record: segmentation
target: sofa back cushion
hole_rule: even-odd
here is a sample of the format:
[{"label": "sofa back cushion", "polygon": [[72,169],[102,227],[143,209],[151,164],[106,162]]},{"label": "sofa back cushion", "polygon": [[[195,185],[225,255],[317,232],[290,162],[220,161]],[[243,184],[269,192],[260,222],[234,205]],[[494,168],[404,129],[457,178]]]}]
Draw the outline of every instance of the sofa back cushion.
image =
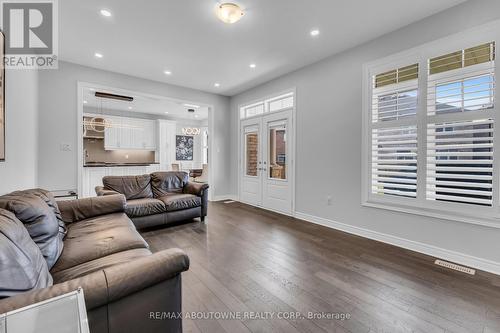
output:
[{"label": "sofa back cushion", "polygon": [[132,199],[149,198],[153,197],[153,193],[151,189],[151,179],[150,175],[141,175],[137,176],[107,176],[103,178],[103,184],[106,189],[110,190],[115,191],[124,195],[127,200]]},{"label": "sofa back cushion", "polygon": [[158,198],[169,194],[170,193],[182,193],[184,187],[188,182],[189,178],[187,172],[177,171],[170,171],[168,172],[156,172],[151,174],[151,183],[153,192],[155,197]]},{"label": "sofa back cushion", "polygon": [[59,220],[54,211],[58,204],[51,208],[43,198],[43,194],[37,190],[27,190],[14,192],[0,197],[0,208],[8,210],[14,213],[17,218],[23,223],[32,239],[39,248],[47,263],[49,269],[53,266],[61,254],[63,247],[63,239],[65,235],[65,229],[61,228],[62,220]]},{"label": "sofa back cushion", "polygon": [[12,296],[21,293],[29,291],[33,289],[44,288],[52,285],[52,278],[48,270],[47,264],[40,250],[31,238],[27,230],[14,214],[8,210],[0,209],[0,298]]},{"label": "sofa back cushion", "polygon": [[66,235],[67,229],[64,221],[63,221],[61,213],[56,200],[51,192],[43,189],[38,188],[36,189],[32,189],[17,191],[10,193],[10,195],[20,195],[31,194],[36,196],[43,200],[49,207],[55,215],[59,225],[59,233],[62,239]]}]

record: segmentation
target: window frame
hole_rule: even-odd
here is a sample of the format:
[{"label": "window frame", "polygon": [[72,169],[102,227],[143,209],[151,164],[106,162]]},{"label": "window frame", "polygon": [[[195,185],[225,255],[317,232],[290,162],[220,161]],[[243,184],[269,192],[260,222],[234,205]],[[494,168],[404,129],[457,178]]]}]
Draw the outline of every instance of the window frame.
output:
[{"label": "window frame", "polygon": [[[429,74],[428,60],[452,52],[495,41],[496,51],[500,49],[500,19],[484,25],[437,40],[419,46],[363,65],[362,110],[362,174],[361,185],[363,206],[385,209],[402,212],[500,228],[500,139],[499,120],[500,104],[498,99],[500,95],[500,68],[495,68],[495,83],[494,96],[497,100],[492,110],[469,111],[458,114],[437,114],[429,116],[427,112],[428,80]],[[494,120],[493,156],[492,207],[487,207],[442,201],[426,200],[427,156],[427,124],[452,121],[478,119],[478,114],[483,118],[490,118]],[[372,129],[381,127],[400,126],[414,124],[416,119],[418,139],[417,174],[417,198],[411,198],[373,194],[371,173],[372,163]],[[418,80],[417,111],[414,121],[395,120],[373,122],[372,105],[373,91],[384,87],[374,88],[373,81],[375,75],[409,65],[419,63]],[[468,67],[457,69],[466,72],[472,70]],[[497,52],[495,64],[499,61]],[[434,78],[442,73],[435,73]]]}]

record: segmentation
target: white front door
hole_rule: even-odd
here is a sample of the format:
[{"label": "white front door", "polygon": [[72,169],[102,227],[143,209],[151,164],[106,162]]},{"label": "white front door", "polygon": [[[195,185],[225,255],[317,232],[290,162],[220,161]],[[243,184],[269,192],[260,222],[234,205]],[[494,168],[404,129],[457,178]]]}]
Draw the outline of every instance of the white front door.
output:
[{"label": "white front door", "polygon": [[247,203],[269,209],[289,214],[292,213],[293,162],[292,109],[273,113],[263,116],[241,121],[241,136],[242,148],[241,165],[240,200]]}]

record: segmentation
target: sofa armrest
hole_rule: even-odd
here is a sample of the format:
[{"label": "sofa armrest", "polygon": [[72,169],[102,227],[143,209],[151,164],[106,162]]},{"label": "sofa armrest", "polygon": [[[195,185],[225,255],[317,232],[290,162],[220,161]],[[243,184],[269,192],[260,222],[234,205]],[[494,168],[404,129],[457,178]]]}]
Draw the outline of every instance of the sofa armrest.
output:
[{"label": "sofa armrest", "polygon": [[204,183],[199,183],[189,182],[184,186],[183,190],[183,194],[184,193],[195,195],[201,197],[201,221],[204,221],[205,217],[206,215],[207,217],[208,207],[208,191],[209,185]]},{"label": "sofa armrest", "polygon": [[81,199],[64,201],[58,202],[58,206],[61,212],[62,218],[65,223],[71,223],[80,221],[89,218],[112,213],[124,212],[126,205],[126,200],[124,196],[120,194],[115,195],[111,195],[99,197],[93,197]]},{"label": "sofa armrest", "polygon": [[130,262],[109,267],[104,270],[108,285],[108,293],[110,301],[114,301],[171,278],[189,269],[189,258],[185,252],[177,248],[173,248],[154,253],[152,255],[136,259]]},{"label": "sofa armrest", "polygon": [[97,196],[101,196],[114,195],[119,194],[121,193],[112,190],[106,189],[102,186],[96,186],[95,189]]},{"label": "sofa armrest", "polygon": [[183,190],[183,194],[184,193],[190,194],[198,196],[203,196],[204,192],[209,188],[209,185],[204,183],[199,183],[189,182],[184,186]]},{"label": "sofa armrest", "polygon": [[87,312],[91,310],[116,301],[164,281],[171,279],[189,268],[189,258],[182,250],[174,248],[158,252],[148,256],[136,259],[130,262],[109,267],[99,271],[49,287],[32,291],[0,300],[0,314],[13,310],[76,290],[80,287],[83,288]]}]

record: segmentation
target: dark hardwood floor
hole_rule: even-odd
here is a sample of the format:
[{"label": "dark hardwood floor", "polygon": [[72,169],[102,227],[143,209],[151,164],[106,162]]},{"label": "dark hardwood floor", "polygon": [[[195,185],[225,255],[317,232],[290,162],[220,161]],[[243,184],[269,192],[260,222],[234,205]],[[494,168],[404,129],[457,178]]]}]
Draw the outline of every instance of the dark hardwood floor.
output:
[{"label": "dark hardwood floor", "polygon": [[[147,231],[142,233],[154,252],[176,246],[188,252],[191,262],[190,270],[183,274],[183,313],[194,311],[249,314],[265,316],[265,312],[274,313],[273,319],[184,319],[185,332],[384,332],[481,332],[485,333],[500,332],[500,277],[483,272],[471,276],[435,266],[431,257],[266,211],[238,203],[225,204],[218,202],[210,204],[206,225],[198,222],[174,227]],[[346,314],[350,319],[307,318],[310,312],[317,314]],[[299,311],[303,318],[291,317]]]}]

